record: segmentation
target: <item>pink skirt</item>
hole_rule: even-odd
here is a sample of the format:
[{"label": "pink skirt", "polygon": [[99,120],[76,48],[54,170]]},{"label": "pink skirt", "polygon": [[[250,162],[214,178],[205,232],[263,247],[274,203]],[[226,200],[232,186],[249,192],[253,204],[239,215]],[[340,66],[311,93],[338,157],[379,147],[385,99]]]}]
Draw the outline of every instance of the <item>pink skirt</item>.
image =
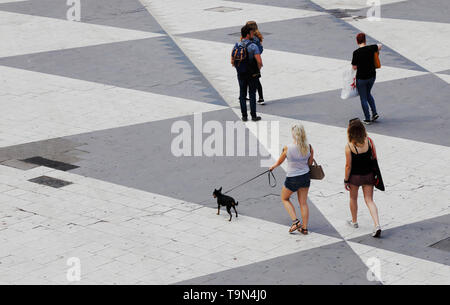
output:
[{"label": "pink skirt", "polygon": [[349,179],[349,183],[356,186],[369,185],[375,185],[375,178],[373,173],[368,173],[370,174],[362,175],[351,175]]}]

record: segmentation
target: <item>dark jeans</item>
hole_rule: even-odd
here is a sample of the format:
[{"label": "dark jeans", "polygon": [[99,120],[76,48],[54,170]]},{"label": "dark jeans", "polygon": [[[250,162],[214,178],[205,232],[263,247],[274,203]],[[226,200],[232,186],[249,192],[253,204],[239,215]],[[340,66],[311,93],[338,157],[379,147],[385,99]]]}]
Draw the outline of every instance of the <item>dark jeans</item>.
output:
[{"label": "dark jeans", "polygon": [[247,91],[248,89],[250,101],[250,113],[252,117],[256,117],[256,102],[257,80],[259,79],[249,77],[247,73],[238,73],[237,76],[239,84],[240,90],[240,96],[239,96],[241,111],[243,117],[248,117],[247,110],[246,99]]},{"label": "dark jeans", "polygon": [[360,96],[361,104],[365,117],[366,120],[370,120],[369,105],[373,115],[377,114],[377,112],[374,98],[371,94],[371,90],[373,86],[375,81],[375,77],[368,79],[357,79],[356,81],[356,85],[358,92]]},{"label": "dark jeans", "polygon": [[261,83],[259,77],[257,80],[257,88],[259,99],[259,100],[263,100],[264,99],[263,96],[263,91]]},{"label": "dark jeans", "polygon": [[258,78],[257,81],[257,89],[259,100],[264,100],[263,93],[262,84],[261,86],[260,78]]}]

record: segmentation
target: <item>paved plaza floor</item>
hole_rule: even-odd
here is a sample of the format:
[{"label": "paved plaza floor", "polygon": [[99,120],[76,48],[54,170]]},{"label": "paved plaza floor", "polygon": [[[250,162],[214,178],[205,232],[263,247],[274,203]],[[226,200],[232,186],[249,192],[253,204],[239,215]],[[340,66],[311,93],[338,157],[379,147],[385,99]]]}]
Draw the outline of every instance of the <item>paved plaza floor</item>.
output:
[{"label": "paved plaza floor", "polygon": [[[80,0],[80,22],[66,20],[71,7],[61,0],[0,0],[0,284],[437,284],[450,284],[450,2],[446,0],[381,0],[381,21],[369,21],[367,0]],[[326,173],[325,179],[311,184],[308,201],[310,208],[309,236],[287,233],[291,221],[279,199],[286,167],[274,170],[278,185],[270,189],[264,176],[229,193],[239,201],[239,217],[229,222],[225,208],[218,217],[212,190],[221,186],[225,191],[267,169],[261,166],[263,156],[207,156],[192,149],[192,156],[177,156],[173,154],[174,126],[181,120],[196,130],[194,113],[205,122],[235,122],[240,120],[236,71],[230,64],[230,50],[240,36],[240,29],[247,20],[256,20],[264,37],[262,82],[266,104],[257,108],[263,121],[244,123],[249,137],[277,158],[277,150],[267,145],[257,127],[279,122],[279,147],[291,143],[290,126],[298,121],[304,125],[317,159]],[[340,100],[343,73],[349,67],[357,33],[366,32],[369,43],[382,43],[381,62],[373,92],[381,119],[366,128],[376,144],[387,192],[374,191],[383,230],[382,239],[371,238],[372,220],[360,193],[359,229],[349,228],[348,194],[343,187],[347,120],[362,115],[359,99]]]}]

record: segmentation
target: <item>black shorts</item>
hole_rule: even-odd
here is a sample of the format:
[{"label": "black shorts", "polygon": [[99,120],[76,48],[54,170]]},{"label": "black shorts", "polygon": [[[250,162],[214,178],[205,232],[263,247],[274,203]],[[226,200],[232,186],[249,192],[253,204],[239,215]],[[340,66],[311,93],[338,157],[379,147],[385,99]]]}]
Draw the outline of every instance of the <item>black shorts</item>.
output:
[{"label": "black shorts", "polygon": [[310,172],[306,173],[307,174],[291,177],[286,177],[286,179],[284,185],[286,188],[293,192],[297,192],[299,188],[309,188],[310,186]]}]

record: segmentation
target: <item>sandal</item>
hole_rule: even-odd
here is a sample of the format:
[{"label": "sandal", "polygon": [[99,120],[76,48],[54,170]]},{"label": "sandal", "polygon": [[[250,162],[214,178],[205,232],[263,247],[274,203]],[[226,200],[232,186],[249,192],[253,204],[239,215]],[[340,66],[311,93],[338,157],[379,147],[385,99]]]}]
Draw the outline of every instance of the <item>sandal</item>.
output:
[{"label": "sandal", "polygon": [[308,229],[306,228],[299,228],[299,230],[298,228],[299,232],[305,235],[308,235]]},{"label": "sandal", "polygon": [[291,233],[295,231],[300,229],[302,225],[301,224],[299,220],[298,219],[294,221],[290,229],[289,228],[289,233]]}]

